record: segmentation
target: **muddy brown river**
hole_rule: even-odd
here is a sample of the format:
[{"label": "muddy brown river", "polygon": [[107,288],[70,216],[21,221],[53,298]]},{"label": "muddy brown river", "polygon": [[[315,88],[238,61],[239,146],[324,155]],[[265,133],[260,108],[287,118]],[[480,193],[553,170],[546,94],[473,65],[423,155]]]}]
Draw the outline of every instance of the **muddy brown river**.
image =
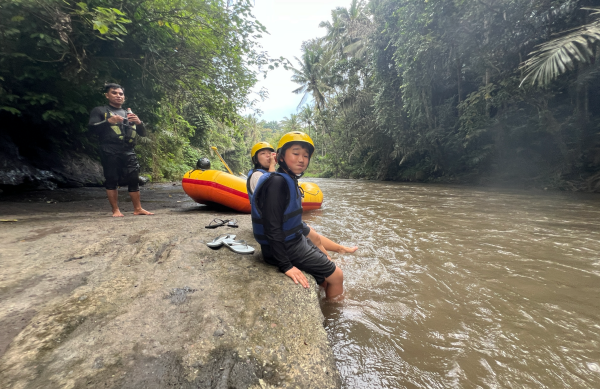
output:
[{"label": "muddy brown river", "polygon": [[326,194],[322,210],[305,214],[305,220],[323,234],[347,244],[359,244],[360,250],[354,255],[335,254],[333,258],[344,271],[346,298],[342,304],[324,304],[325,323],[345,388],[600,388],[600,196],[445,186],[345,180],[313,179]]}]

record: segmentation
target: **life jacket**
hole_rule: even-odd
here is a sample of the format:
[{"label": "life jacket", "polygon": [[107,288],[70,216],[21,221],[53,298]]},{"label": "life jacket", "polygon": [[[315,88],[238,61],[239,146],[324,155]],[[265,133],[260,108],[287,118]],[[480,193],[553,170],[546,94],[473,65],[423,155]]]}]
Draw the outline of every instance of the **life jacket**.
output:
[{"label": "life jacket", "polygon": [[[111,134],[111,138],[115,139],[116,138],[128,145],[135,145],[137,139],[137,135],[136,128],[135,124],[129,124],[126,120],[121,124],[110,125],[110,127],[113,131]],[[112,112],[108,106],[104,106],[106,110],[104,119],[107,120],[111,117],[117,115]]]},{"label": "life jacket", "polygon": [[250,184],[250,180],[252,176],[252,174],[256,172],[260,172],[264,174],[268,174],[269,173],[267,170],[258,168],[256,169],[252,169],[248,172],[247,177],[247,192],[250,199],[251,201],[251,196],[253,196],[253,193],[250,192],[254,192],[256,191],[251,191]]},{"label": "life jacket", "polygon": [[270,245],[264,233],[264,228],[261,213],[257,206],[257,200],[264,183],[269,179],[276,175],[283,177],[288,185],[290,195],[288,203],[284,211],[282,228],[285,237],[284,241],[287,242],[301,235],[303,230],[302,217],[302,197],[296,181],[287,174],[275,172],[268,172],[261,169],[256,169],[249,172],[247,184],[248,190],[251,174],[256,171],[264,172],[264,174],[260,177],[253,193],[248,192],[251,204],[251,212],[253,233],[257,242],[262,245]]}]

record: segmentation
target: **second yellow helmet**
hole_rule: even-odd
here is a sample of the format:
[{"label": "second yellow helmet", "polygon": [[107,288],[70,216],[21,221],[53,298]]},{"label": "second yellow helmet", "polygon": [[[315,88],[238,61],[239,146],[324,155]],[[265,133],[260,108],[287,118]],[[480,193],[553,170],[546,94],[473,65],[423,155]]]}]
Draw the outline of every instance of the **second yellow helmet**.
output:
[{"label": "second yellow helmet", "polygon": [[257,142],[251,149],[251,157],[253,158],[256,154],[259,151],[263,149],[269,149],[273,152],[275,152],[275,150],[272,145],[267,142]]}]

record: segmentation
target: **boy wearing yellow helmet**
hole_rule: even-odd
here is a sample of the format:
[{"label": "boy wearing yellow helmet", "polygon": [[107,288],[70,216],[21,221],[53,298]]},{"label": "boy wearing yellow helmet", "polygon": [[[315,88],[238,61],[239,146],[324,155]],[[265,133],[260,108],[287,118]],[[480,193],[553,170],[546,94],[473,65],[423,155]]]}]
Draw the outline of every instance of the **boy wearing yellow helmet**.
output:
[{"label": "boy wearing yellow helmet", "polygon": [[[254,167],[248,174],[247,187],[247,192],[251,194],[253,193],[259,180],[262,175],[268,172],[275,172],[276,158],[276,154],[272,145],[267,142],[258,142],[251,148],[251,156]],[[303,222],[303,234],[331,260],[328,251],[343,253],[353,253],[359,248],[355,246],[353,247],[342,246],[319,234],[310,226]]]},{"label": "boy wearing yellow helmet", "polygon": [[253,230],[255,238],[261,245],[264,260],[268,263],[276,266],[296,283],[308,288],[308,281],[301,270],[305,271],[313,276],[318,284],[324,287],[328,300],[343,294],[343,272],[322,251],[309,241],[303,233],[304,227],[302,220],[301,193],[296,180],[301,177],[308,166],[315,146],[308,134],[296,131],[284,135],[278,143],[277,161],[281,167],[275,172],[263,172],[254,188],[250,188],[251,170],[248,182],[248,193],[251,201]]},{"label": "boy wearing yellow helmet", "polygon": [[275,172],[276,158],[276,154],[272,145],[267,142],[258,142],[251,148],[251,156],[254,167],[248,174],[247,188],[249,193],[253,192],[260,177],[267,172]]}]

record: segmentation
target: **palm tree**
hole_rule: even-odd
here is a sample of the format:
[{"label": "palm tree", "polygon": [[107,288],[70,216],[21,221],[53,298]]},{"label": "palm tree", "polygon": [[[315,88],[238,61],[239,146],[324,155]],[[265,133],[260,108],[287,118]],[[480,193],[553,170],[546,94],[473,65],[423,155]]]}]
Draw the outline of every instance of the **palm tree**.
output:
[{"label": "palm tree", "polygon": [[339,7],[331,11],[332,21],[324,21],[319,24],[319,27],[327,29],[325,35],[322,39],[326,44],[327,48],[331,51],[337,53],[341,56],[343,53],[343,46],[346,29],[345,23],[343,21],[340,17]]},{"label": "palm tree", "polygon": [[293,68],[294,75],[290,79],[301,86],[292,92],[296,94],[304,94],[298,106],[298,108],[304,104],[309,94],[311,94],[315,102],[315,105],[318,110],[324,109],[326,102],[326,94],[330,89],[324,81],[325,73],[323,65],[321,62],[324,53],[323,48],[317,40],[311,40],[303,44],[302,48],[303,54],[301,60],[295,57],[300,67],[299,69]]},{"label": "palm tree", "polygon": [[[594,46],[600,42],[600,19],[596,20],[588,24],[581,26],[562,36],[539,45],[535,51],[529,54],[532,56],[520,66],[525,70],[525,76],[521,82],[521,86],[528,78],[533,86],[536,83],[541,86],[547,85],[561,74],[574,69],[577,63],[584,64],[591,64],[594,68],[593,75],[597,70],[597,66],[594,62]],[[596,17],[600,17],[600,8],[581,8],[592,12],[589,16]]]},{"label": "palm tree", "polygon": [[346,55],[361,59],[363,58],[366,52],[367,40],[373,29],[373,24],[368,16],[366,3],[362,0],[352,0],[349,8],[342,7],[338,7],[331,12],[332,21],[321,22],[318,26],[326,29],[326,34],[324,40],[328,49],[338,54],[339,57]]},{"label": "palm tree", "polygon": [[283,129],[284,130],[289,132],[290,131],[299,131],[302,129],[300,123],[299,116],[296,114],[290,114],[290,117],[284,117],[282,121],[281,122]]},{"label": "palm tree", "polygon": [[305,105],[302,109],[298,115],[300,120],[306,124],[308,128],[308,133],[310,137],[311,133],[312,126],[314,122],[314,112],[311,106],[309,105]]}]

